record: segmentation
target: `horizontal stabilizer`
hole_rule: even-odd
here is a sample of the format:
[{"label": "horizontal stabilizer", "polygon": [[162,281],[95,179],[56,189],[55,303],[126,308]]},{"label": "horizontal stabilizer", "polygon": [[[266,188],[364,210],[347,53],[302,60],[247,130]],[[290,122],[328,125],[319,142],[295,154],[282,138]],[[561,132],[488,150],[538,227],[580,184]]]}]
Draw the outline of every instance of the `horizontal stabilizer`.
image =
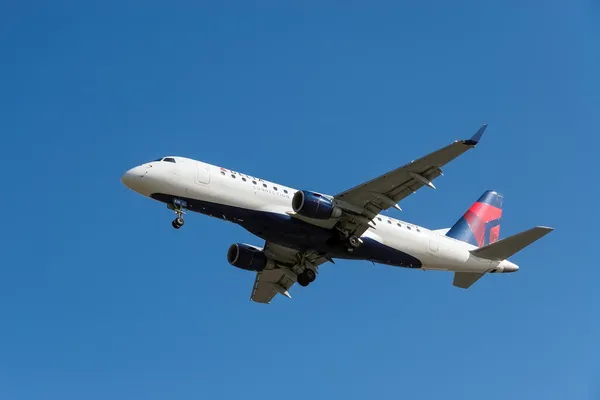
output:
[{"label": "horizontal stabilizer", "polygon": [[478,280],[485,274],[481,273],[460,272],[455,272],[454,277],[453,285],[460,288],[464,288],[464,289],[468,288]]},{"label": "horizontal stabilizer", "polygon": [[508,258],[554,230],[553,228],[539,226],[503,239],[477,249],[469,251],[475,256],[491,260],[504,260]]}]

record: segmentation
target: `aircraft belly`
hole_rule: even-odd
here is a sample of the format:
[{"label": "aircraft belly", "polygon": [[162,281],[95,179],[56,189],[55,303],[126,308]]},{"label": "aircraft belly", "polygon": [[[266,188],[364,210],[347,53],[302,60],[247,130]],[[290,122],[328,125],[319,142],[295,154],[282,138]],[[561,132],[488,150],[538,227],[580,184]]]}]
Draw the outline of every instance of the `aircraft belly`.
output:
[{"label": "aircraft belly", "polygon": [[339,258],[358,259],[363,259],[386,265],[411,268],[421,268],[422,264],[421,260],[414,255],[387,245],[372,237],[368,236],[362,236],[363,243],[351,253],[336,254],[332,256]]},{"label": "aircraft belly", "polygon": [[[414,268],[419,268],[423,265],[414,246],[408,246],[402,250],[386,244],[378,237],[368,233],[362,237],[363,244],[351,253],[347,252],[346,247],[340,243],[332,245],[331,240],[335,235],[331,230],[316,226],[292,217],[284,213],[245,208],[249,205],[244,203],[244,207],[223,204],[222,201],[232,201],[232,199],[219,199],[219,202],[202,200],[185,196],[161,193],[153,193],[150,197],[168,204],[172,203],[174,198],[185,200],[189,211],[196,212],[237,223],[250,232],[267,241],[282,245],[299,250],[315,250],[334,258],[357,259],[364,259],[387,265]],[[396,240],[392,240],[397,247]],[[251,203],[247,199],[245,203]],[[200,197],[198,192],[195,196]]]},{"label": "aircraft belly", "polygon": [[286,214],[264,212],[258,211],[244,221],[241,225],[250,232],[268,241],[293,248],[299,250],[315,250],[323,252],[327,251],[327,241],[332,235],[331,231],[300,221]]}]

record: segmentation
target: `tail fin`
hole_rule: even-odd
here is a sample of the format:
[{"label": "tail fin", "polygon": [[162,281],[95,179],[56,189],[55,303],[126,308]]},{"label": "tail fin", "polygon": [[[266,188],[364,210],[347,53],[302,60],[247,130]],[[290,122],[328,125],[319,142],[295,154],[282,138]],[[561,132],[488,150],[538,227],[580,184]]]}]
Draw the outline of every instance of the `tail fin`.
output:
[{"label": "tail fin", "polygon": [[499,236],[503,202],[503,196],[495,191],[487,190],[452,227],[446,234],[446,236],[481,247],[498,241]]}]

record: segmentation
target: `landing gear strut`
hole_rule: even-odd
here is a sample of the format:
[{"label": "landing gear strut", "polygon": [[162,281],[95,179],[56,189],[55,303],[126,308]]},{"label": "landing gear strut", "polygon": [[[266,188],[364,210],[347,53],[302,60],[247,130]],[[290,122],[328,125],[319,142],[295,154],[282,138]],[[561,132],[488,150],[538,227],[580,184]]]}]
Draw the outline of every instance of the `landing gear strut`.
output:
[{"label": "landing gear strut", "polygon": [[177,229],[181,228],[184,224],[184,220],[183,216],[185,213],[185,208],[188,203],[183,200],[178,199],[174,199],[173,204],[168,204],[168,208],[174,211],[177,216],[172,222],[173,228]]},{"label": "landing gear strut", "polygon": [[302,273],[297,276],[297,283],[304,287],[307,286],[316,279],[316,275],[315,271],[309,268],[306,268]]}]

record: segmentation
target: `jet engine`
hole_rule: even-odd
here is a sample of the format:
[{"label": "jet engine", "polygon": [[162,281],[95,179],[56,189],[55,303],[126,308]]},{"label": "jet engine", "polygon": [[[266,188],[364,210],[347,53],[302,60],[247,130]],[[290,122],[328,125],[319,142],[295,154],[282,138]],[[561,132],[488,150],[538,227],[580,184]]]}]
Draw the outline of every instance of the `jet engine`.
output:
[{"label": "jet engine", "polygon": [[342,215],[342,211],[334,205],[331,199],[318,193],[307,191],[297,191],[292,198],[292,205],[293,211],[301,215],[309,218],[320,219],[338,218]]},{"label": "jet engine", "polygon": [[267,265],[268,259],[262,250],[253,246],[241,243],[237,243],[230,246],[227,252],[227,259],[230,264],[241,269],[252,271],[262,271]]}]

